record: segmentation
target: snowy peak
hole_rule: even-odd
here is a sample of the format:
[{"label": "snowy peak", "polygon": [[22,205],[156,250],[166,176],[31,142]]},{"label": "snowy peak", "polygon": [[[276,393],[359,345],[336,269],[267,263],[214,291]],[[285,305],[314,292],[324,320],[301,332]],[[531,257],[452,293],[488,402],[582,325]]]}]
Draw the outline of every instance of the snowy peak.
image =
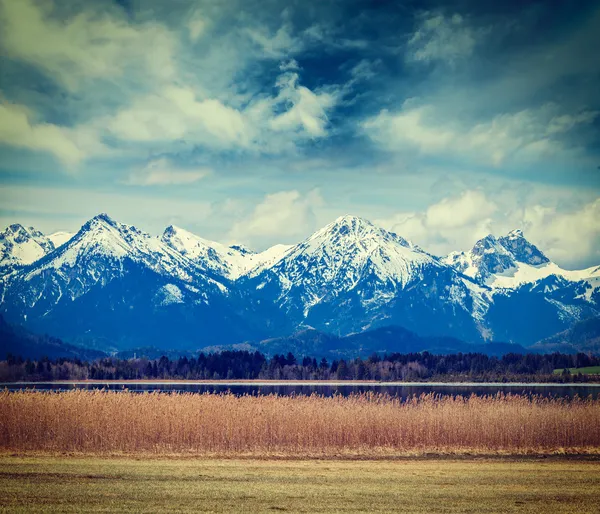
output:
[{"label": "snowy peak", "polygon": [[370,239],[378,239],[388,241],[394,241],[406,247],[414,247],[409,242],[393,233],[385,230],[362,218],[350,215],[346,215],[338,218],[334,221],[313,234],[308,240],[328,239],[332,241],[342,241],[340,240],[354,241]]},{"label": "snowy peak", "polygon": [[511,253],[518,262],[530,265],[540,265],[550,262],[548,258],[534,245],[525,239],[522,231],[517,229],[510,232],[506,236],[499,238],[500,244]]},{"label": "snowy peak", "polygon": [[5,273],[17,267],[23,266],[31,264],[44,256],[54,250],[55,246],[49,238],[39,231],[32,227],[26,228],[19,224],[12,224],[0,233],[0,273]]},{"label": "snowy peak", "polygon": [[564,277],[573,277],[573,273],[561,269],[553,263],[534,245],[525,238],[522,230],[516,229],[499,238],[489,235],[478,241],[469,252],[453,252],[441,260],[459,271],[492,288],[514,288],[526,283],[534,282],[553,274]]},{"label": "snowy peak", "polygon": [[201,270],[192,262],[160,240],[132,226],[119,223],[106,214],[100,214],[85,223],[76,235],[50,255],[40,262],[33,274],[42,273],[46,270],[58,270],[62,276],[86,276],[81,281],[87,283],[103,282],[122,272],[125,261],[134,262],[159,274],[190,282],[201,275]]},{"label": "snowy peak", "polygon": [[290,249],[291,245],[276,245],[262,252],[257,253],[239,244],[229,246],[202,238],[184,229],[171,225],[163,232],[162,241],[185,257],[191,260],[202,269],[225,277],[231,280],[235,280],[244,275],[255,272],[271,265],[281,259]]},{"label": "snowy peak", "polygon": [[399,245],[415,252],[425,254],[422,250],[408,241],[394,233],[377,226],[369,221],[362,218],[350,215],[346,215],[338,218],[333,222],[327,225],[313,234],[305,241],[296,246],[314,247],[316,245],[334,246],[339,245],[348,250],[354,249],[358,250],[361,248],[365,251],[372,250],[375,246],[380,244],[384,247],[387,245]]},{"label": "snowy peak", "polygon": [[489,235],[484,238],[479,240],[469,252],[453,252],[441,261],[452,266],[462,273],[483,283],[487,283],[492,276],[514,268],[515,262],[513,255],[503,247],[493,235]]},{"label": "snowy peak", "polygon": [[192,261],[205,271],[211,272],[232,279],[237,278],[245,269],[245,256],[250,254],[249,251],[244,251],[234,247],[228,247],[222,244],[204,239],[184,229],[171,225],[165,229],[161,239],[167,245]]},{"label": "snowy peak", "polygon": [[509,239],[515,239],[524,238],[523,231],[520,229],[514,229],[508,233],[505,237]]},{"label": "snowy peak", "polygon": [[118,228],[118,223],[114,220],[106,213],[102,213],[97,215],[92,218],[82,226],[82,230],[92,230],[98,227],[109,227]]},{"label": "snowy peak", "polygon": [[277,261],[269,268],[287,288],[300,287],[306,289],[310,296],[326,295],[330,292],[347,291],[354,288],[361,282],[373,283],[379,281],[389,285],[392,289],[403,287],[416,277],[423,267],[429,265],[440,266],[437,260],[399,236],[374,225],[369,221],[353,216],[343,216],[316,232],[307,239],[288,250],[282,258]]}]

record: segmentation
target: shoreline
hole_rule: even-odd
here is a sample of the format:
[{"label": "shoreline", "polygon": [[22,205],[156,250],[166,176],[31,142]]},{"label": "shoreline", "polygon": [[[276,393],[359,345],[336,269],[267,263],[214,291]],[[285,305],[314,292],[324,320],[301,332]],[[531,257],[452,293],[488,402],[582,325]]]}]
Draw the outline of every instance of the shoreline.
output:
[{"label": "shoreline", "polygon": [[7,386],[50,385],[105,385],[109,386],[128,385],[154,385],[225,386],[250,386],[267,387],[280,386],[299,387],[303,386],[314,387],[324,386],[335,387],[368,386],[377,387],[600,387],[600,382],[575,383],[539,382],[411,382],[385,382],[361,380],[352,381],[302,380],[185,380],[181,379],[159,380],[134,379],[132,380],[75,380],[53,381],[32,381],[0,382],[0,388]]}]

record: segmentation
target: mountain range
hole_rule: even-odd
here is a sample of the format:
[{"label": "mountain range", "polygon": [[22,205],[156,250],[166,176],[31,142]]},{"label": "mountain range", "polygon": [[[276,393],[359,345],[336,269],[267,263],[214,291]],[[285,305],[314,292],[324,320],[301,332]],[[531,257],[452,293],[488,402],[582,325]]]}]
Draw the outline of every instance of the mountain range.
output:
[{"label": "mountain range", "polygon": [[76,234],[47,234],[15,224],[0,233],[0,312],[9,323],[21,325],[38,333],[49,333],[71,344],[108,352],[151,346],[162,349],[194,351],[204,348],[279,340],[301,331],[314,329],[349,344],[353,335],[395,325],[424,338],[452,338],[476,345],[497,341],[528,346],[571,328],[577,322],[600,315],[600,266],[576,271],[559,268],[517,230],[500,237],[490,235],[477,242],[471,250],[437,257],[407,240],[356,216],[342,216],[295,245],[278,245],[258,254],[240,245],[229,246],[204,239],[172,225],[159,236],[153,236],[101,214],[86,222]]}]

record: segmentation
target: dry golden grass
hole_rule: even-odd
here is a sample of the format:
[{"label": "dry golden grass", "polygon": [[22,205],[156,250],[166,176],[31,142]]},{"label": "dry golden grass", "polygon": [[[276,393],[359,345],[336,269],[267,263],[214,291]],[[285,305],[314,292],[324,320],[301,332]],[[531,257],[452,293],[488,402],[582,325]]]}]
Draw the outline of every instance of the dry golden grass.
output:
[{"label": "dry golden grass", "polygon": [[231,394],[199,394],[139,393],[74,390],[69,392],[0,392],[0,450],[16,452],[77,452],[95,454],[136,453],[215,455],[289,456],[394,455],[473,452],[486,454],[569,453],[600,453],[600,400],[586,399],[564,400],[499,394],[494,396],[466,398],[428,394],[405,401],[371,393],[348,397],[294,396],[235,396]]}]

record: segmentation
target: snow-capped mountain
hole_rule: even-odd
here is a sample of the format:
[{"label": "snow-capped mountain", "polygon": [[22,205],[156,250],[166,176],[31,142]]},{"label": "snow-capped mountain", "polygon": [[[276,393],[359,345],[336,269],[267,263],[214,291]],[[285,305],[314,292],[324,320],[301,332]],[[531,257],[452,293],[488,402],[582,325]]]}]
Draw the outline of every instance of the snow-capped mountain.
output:
[{"label": "snow-capped mountain", "polygon": [[[111,339],[115,342],[136,338],[134,333],[147,334],[144,327],[155,326],[149,337],[166,337],[167,333],[179,334],[187,340],[202,340],[202,335],[213,334],[216,328],[234,333],[237,329],[234,324],[229,331],[224,325],[236,318],[235,310],[239,307],[236,295],[230,291],[226,284],[206,274],[205,270],[157,237],[150,236],[134,227],[116,222],[102,213],[89,221],[67,243],[47,254],[30,266],[12,275],[2,287],[2,310],[8,319],[50,332],[64,338],[85,339],[90,331],[96,338]],[[189,335],[203,323],[210,324],[196,335]],[[163,327],[155,327],[160,318],[163,323]],[[245,327],[245,323],[237,321],[238,328]],[[173,341],[174,346],[181,346],[182,341]],[[165,319],[166,312],[170,313],[170,318]]]},{"label": "snow-capped mountain", "polygon": [[76,235],[46,258],[39,261],[38,265],[26,274],[27,279],[31,279],[49,270],[56,270],[60,276],[72,277],[77,270],[77,280],[84,286],[82,292],[85,292],[85,284],[90,284],[109,279],[111,274],[119,271],[124,261],[128,260],[142,265],[159,274],[172,277],[192,284],[199,273],[198,268],[189,260],[160,240],[131,226],[116,222],[105,214],[100,214],[86,223]]},{"label": "snow-capped mountain", "polygon": [[[402,288],[418,275],[421,269],[426,266],[440,266],[439,262],[433,257],[397,235],[380,228],[365,220],[352,216],[344,216],[337,219],[302,242],[289,249],[281,258],[277,259],[268,266],[253,270],[248,274],[253,277],[260,277],[261,273],[267,272],[266,281],[274,274],[280,283],[282,297],[289,297],[291,291],[295,289],[300,291],[305,311],[329,296],[339,294],[356,288],[362,279],[368,278],[379,284]],[[375,289],[372,294],[377,297],[384,292]],[[261,290],[267,283],[259,283],[257,287]]]},{"label": "snow-capped mountain", "polygon": [[514,256],[503,246],[497,238],[492,235],[489,235],[478,241],[470,251],[466,252],[454,252],[445,257],[442,261],[452,266],[459,271],[481,283],[488,283],[491,277],[511,269],[515,267],[516,263]]},{"label": "snow-capped mountain", "polygon": [[162,236],[162,241],[171,248],[195,263],[203,270],[224,277],[231,279],[237,278],[245,269],[245,261],[250,252],[241,250],[237,248],[228,247],[222,244],[204,239],[181,228],[171,225],[164,232]]},{"label": "snow-capped mountain", "polygon": [[[411,328],[419,324],[426,311],[446,324],[446,333],[454,333],[458,326],[470,335],[476,332],[476,326],[485,308],[485,290],[458,274],[449,266],[401,237],[354,216],[343,216],[293,247],[270,265],[256,268],[249,273],[245,284],[266,302],[270,301],[297,323],[345,333],[363,330],[369,327],[385,324],[400,323]],[[420,326],[421,331],[429,332],[428,328]]]},{"label": "snow-capped mountain", "polygon": [[451,336],[473,342],[491,340],[529,344],[570,327],[574,322],[600,313],[600,267],[577,271],[564,270],[552,262],[517,230],[501,237],[486,236],[469,251],[438,258],[399,236],[356,216],[342,216],[296,245],[277,245],[258,254],[240,245],[231,246],[207,240],[172,225],[160,236],[153,236],[101,214],[84,224],[78,233],[48,236],[14,224],[0,235],[0,249],[5,271],[0,281],[0,312],[9,322],[24,324],[35,331],[51,333],[70,343],[94,344],[103,350],[148,346],[169,349],[194,349],[288,335],[306,326],[341,335],[397,324],[424,336]]},{"label": "snow-capped mountain", "polygon": [[490,287],[490,301],[486,314],[486,325],[495,338],[525,344],[542,338],[553,331],[558,332],[581,320],[598,314],[600,303],[600,267],[594,267],[584,270],[565,270],[549,260],[536,246],[526,240],[521,230],[514,230],[505,236],[499,238],[489,235],[478,241],[469,252],[453,252],[442,260],[464,274],[471,277],[483,287]]},{"label": "snow-capped mountain", "polygon": [[600,285],[600,267],[593,267],[583,270],[565,270],[549,260],[537,247],[525,239],[522,230],[513,230],[505,236],[497,238],[491,234],[476,242],[472,249],[466,252],[453,252],[441,260],[452,266],[460,272],[493,289],[514,289],[524,284],[532,284],[553,275],[560,277],[572,282],[586,281],[590,284],[589,295]]},{"label": "snow-capped mountain", "polygon": [[39,231],[32,227],[26,228],[19,224],[13,224],[0,233],[0,275],[10,272],[16,268],[31,264],[41,258],[48,253],[55,249],[55,244],[51,239]]},{"label": "snow-capped mountain", "polygon": [[241,245],[226,246],[220,243],[204,239],[181,228],[171,225],[163,232],[162,241],[195,263],[204,271],[234,280],[260,266],[269,264],[283,255],[291,247],[286,245],[277,245],[260,253],[255,252]]}]

